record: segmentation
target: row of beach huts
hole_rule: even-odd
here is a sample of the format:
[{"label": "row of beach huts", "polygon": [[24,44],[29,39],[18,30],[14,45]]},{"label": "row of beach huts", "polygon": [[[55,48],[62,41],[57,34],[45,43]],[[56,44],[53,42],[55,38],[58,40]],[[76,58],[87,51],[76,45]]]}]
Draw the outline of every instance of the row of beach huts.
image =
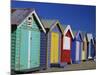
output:
[{"label": "row of beach huts", "polygon": [[63,27],[63,25],[61,25],[59,21],[54,19],[55,20],[40,19],[34,9],[24,8],[16,8],[12,9],[11,10],[11,70],[17,73],[23,73],[32,72],[38,70],[44,70],[53,67],[59,67],[57,68],[63,67],[69,64],[79,64],[84,61],[92,60],[96,59],[96,40],[91,33],[83,32],[79,30],[75,31],[71,29],[71,25],[66,25],[66,27]]}]

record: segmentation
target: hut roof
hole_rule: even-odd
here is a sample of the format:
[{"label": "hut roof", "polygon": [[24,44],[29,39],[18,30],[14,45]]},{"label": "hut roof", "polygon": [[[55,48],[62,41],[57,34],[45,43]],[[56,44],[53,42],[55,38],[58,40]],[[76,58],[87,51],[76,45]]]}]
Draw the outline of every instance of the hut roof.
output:
[{"label": "hut roof", "polygon": [[78,31],[73,31],[74,37],[75,38],[77,39],[79,35],[80,35],[82,42],[83,40],[82,32],[80,30]]},{"label": "hut roof", "polygon": [[71,28],[70,25],[66,25],[68,26],[63,28],[64,30],[64,36],[68,31],[69,30],[71,34],[73,39],[74,39],[74,36]]},{"label": "hut roof", "polygon": [[93,37],[92,33],[87,33],[86,36],[89,43],[91,41],[91,39],[94,45]]},{"label": "hut roof", "polygon": [[16,9],[12,9],[11,20],[11,24],[14,24],[18,25],[30,14],[33,10],[34,9],[26,8],[14,8]]},{"label": "hut roof", "polygon": [[40,26],[45,33],[46,33],[46,31],[39,18],[37,14],[34,9],[28,8],[14,8],[16,9],[12,9],[11,20],[11,24],[14,25],[19,25],[24,21],[25,21],[26,18],[30,15],[34,15]]},{"label": "hut roof", "polygon": [[61,25],[59,21],[55,19],[41,19],[41,21],[45,28],[50,30],[51,28],[56,26],[58,23],[58,26],[63,34],[63,30]]}]

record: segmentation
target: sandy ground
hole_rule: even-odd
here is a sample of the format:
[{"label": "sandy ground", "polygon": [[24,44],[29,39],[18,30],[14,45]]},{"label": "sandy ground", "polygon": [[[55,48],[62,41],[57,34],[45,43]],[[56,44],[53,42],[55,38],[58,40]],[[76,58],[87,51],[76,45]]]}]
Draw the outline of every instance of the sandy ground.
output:
[{"label": "sandy ground", "polygon": [[[41,73],[53,72],[57,72],[68,71],[74,71],[79,70],[77,71],[82,70],[89,70],[96,69],[96,62],[92,61],[94,60],[90,60],[88,61],[82,62],[79,64],[71,64],[67,65],[63,68],[56,68],[58,67],[54,68],[55,67],[44,70],[40,70],[33,72],[32,72],[28,74]],[[12,72],[12,74],[10,75],[19,75],[21,74],[16,74]]]},{"label": "sandy ground", "polygon": [[87,70],[96,69],[96,62],[95,62],[92,60],[89,61],[81,62],[81,64],[71,64],[67,65],[63,68],[52,68],[44,70],[42,70],[38,72],[35,73],[41,73],[50,72],[54,72],[65,71],[69,71],[82,70]]}]

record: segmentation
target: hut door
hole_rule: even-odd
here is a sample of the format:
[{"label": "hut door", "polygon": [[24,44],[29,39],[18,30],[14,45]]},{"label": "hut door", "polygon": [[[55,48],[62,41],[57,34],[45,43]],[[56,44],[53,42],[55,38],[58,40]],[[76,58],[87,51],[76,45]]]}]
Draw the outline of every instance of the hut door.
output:
[{"label": "hut door", "polygon": [[40,32],[38,31],[31,31],[31,36],[30,40],[31,38],[31,43],[30,56],[30,68],[34,68],[39,67],[40,61]]},{"label": "hut door", "polygon": [[58,43],[59,39],[58,41],[59,37],[58,34],[53,32],[51,34],[51,55],[50,53],[51,59],[51,63],[58,63]]},{"label": "hut door", "polygon": [[79,54],[80,46],[80,42],[78,41],[76,41],[76,61],[79,61]]},{"label": "hut door", "polygon": [[21,39],[19,44],[20,44],[19,48],[20,46],[20,70],[27,69],[28,69],[28,42],[29,36],[28,38],[29,34],[29,33],[27,29],[21,29]]}]

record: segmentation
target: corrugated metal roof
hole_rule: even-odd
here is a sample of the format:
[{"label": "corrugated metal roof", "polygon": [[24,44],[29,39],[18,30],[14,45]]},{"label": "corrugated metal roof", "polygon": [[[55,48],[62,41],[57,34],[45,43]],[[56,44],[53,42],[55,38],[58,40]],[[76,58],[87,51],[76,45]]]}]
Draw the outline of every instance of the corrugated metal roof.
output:
[{"label": "corrugated metal roof", "polygon": [[23,8],[22,10],[22,8],[18,8],[18,10],[16,7],[15,9],[11,9],[12,12],[11,17],[11,24],[14,24],[18,25],[31,13],[34,9],[27,8]]}]

